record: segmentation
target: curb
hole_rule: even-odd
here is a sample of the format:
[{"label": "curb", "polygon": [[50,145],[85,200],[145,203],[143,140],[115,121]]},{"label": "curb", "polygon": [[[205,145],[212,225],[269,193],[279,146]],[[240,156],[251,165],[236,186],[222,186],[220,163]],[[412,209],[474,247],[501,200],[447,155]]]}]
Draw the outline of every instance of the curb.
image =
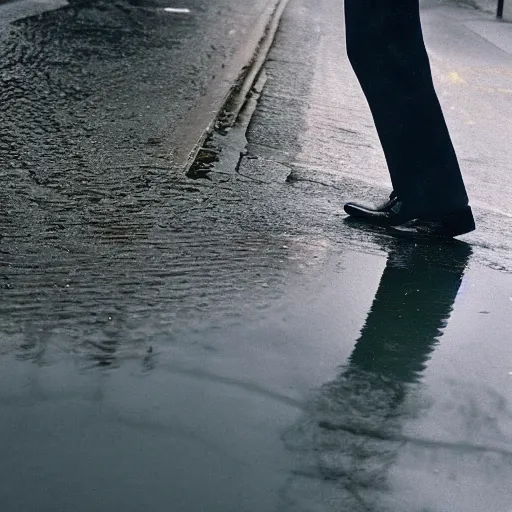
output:
[{"label": "curb", "polygon": [[246,43],[236,53],[227,66],[222,77],[213,80],[206,93],[198,102],[183,122],[184,130],[181,147],[175,150],[173,157],[175,167],[186,175],[194,163],[203,144],[216,127],[228,128],[234,125],[244,105],[253,85],[257,80],[275,38],[283,12],[289,0],[270,0],[261,16],[256,23]]}]

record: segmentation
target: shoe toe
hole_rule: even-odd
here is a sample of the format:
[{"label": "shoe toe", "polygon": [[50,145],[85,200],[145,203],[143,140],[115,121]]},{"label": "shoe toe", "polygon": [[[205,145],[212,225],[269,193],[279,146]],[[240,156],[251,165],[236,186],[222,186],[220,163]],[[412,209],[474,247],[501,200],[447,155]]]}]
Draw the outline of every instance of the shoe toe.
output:
[{"label": "shoe toe", "polygon": [[353,218],[366,220],[371,222],[380,224],[387,219],[387,212],[371,208],[355,203],[345,203],[344,208],[345,212]]},{"label": "shoe toe", "polygon": [[344,205],[344,210],[348,215],[355,216],[364,216],[366,211],[366,208],[362,206],[355,203],[349,202]]}]

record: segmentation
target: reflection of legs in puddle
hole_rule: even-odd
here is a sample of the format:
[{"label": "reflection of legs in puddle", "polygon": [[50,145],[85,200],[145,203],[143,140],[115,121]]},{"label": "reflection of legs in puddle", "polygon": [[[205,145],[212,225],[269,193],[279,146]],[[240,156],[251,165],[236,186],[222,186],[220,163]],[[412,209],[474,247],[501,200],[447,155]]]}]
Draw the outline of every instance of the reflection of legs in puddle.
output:
[{"label": "reflection of legs in puddle", "polygon": [[287,500],[295,496],[299,486],[328,486],[320,492],[346,493],[345,499],[365,500],[384,488],[388,468],[394,464],[397,453],[404,441],[401,432],[403,423],[411,415],[411,405],[405,403],[406,394],[417,386],[429,358],[449,318],[471,251],[470,247],[463,243],[444,246],[400,246],[390,253],[380,284],[360,336],[346,366],[336,379],[324,385],[309,406],[302,420],[288,432],[285,439],[291,450],[300,452],[304,466],[290,483],[291,488],[287,490]]},{"label": "reflection of legs in puddle", "polygon": [[414,382],[419,378],[439,336],[449,317],[471,250],[465,243],[441,246],[414,246],[402,247],[390,253],[378,290],[359,339],[351,356],[348,371],[362,371],[372,373],[386,380],[403,383]]}]

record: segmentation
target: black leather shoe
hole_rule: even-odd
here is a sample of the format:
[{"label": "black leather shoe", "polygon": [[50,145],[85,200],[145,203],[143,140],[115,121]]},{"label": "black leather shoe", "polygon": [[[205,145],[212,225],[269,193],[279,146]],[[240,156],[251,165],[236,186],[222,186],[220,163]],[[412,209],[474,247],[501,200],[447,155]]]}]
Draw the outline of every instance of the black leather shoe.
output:
[{"label": "black leather shoe", "polygon": [[388,224],[388,218],[387,214],[399,201],[394,192],[387,201],[376,207],[369,207],[355,203],[350,202],[345,204],[344,207],[345,212],[352,217],[363,220],[366,220],[374,224],[384,225]]},{"label": "black leather shoe", "polygon": [[467,233],[475,229],[475,223],[470,206],[455,211],[444,213],[433,212],[426,214],[416,212],[410,207],[405,206],[399,198],[391,196],[390,200],[376,208],[369,208],[353,203],[347,203],[344,210],[350,215],[350,219],[363,222],[367,224],[386,227],[389,233],[395,236],[420,239],[447,239]]},{"label": "black leather shoe", "polygon": [[353,203],[347,203],[344,207],[345,211],[349,214],[352,219],[374,225],[380,226],[401,225],[420,216],[409,207],[406,206],[400,199],[395,196],[391,196],[389,200],[381,206],[374,208],[367,207]]},{"label": "black leather shoe", "polygon": [[424,219],[420,218],[412,219],[402,224],[396,225],[388,225],[387,229],[388,233],[398,237],[413,239],[433,240],[438,239],[450,239],[470,232],[475,229],[475,224],[471,208],[468,206],[462,209],[442,215],[435,219]]}]

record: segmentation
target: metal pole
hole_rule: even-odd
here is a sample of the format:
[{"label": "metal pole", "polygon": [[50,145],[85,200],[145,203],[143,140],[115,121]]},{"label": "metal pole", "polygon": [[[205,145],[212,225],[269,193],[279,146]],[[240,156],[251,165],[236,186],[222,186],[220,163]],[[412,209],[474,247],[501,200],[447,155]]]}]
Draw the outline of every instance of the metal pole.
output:
[{"label": "metal pole", "polygon": [[497,11],[497,15],[496,13],[497,18],[501,19],[503,18],[504,0],[498,0]]}]

